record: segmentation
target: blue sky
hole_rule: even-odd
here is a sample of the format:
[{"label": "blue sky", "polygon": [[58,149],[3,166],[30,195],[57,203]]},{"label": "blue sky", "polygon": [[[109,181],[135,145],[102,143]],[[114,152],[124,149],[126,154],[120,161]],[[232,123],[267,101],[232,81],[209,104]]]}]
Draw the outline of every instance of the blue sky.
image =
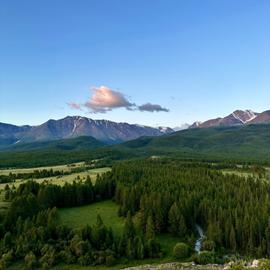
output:
[{"label": "blue sky", "polygon": [[[56,119],[71,115],[81,115],[96,119],[105,119],[150,125],[178,126],[186,122],[191,123],[195,121],[225,115],[236,109],[252,109],[259,112],[270,108],[270,0],[184,0],[82,0],[74,1],[66,0],[26,1],[4,0],[0,4],[0,121],[15,124],[39,124],[51,118]],[[119,94],[131,104],[136,104],[135,109],[128,110],[124,107],[112,107],[102,113],[90,109],[85,104],[91,104],[95,89],[99,89],[101,85]],[[138,107],[148,103],[160,106],[170,110],[157,112],[139,111]],[[78,103],[80,110],[73,109],[67,104]]]}]

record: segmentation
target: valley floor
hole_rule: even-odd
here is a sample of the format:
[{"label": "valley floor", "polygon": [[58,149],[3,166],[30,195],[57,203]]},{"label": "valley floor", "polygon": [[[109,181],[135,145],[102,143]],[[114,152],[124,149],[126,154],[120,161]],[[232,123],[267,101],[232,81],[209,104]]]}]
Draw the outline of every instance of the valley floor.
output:
[{"label": "valley floor", "polygon": [[[118,209],[118,205],[114,202],[110,200],[107,200],[89,205],[78,207],[67,208],[59,209],[59,218],[61,223],[75,229],[82,227],[86,225],[94,225],[96,222],[97,215],[100,215],[103,221],[106,226],[110,226],[116,234],[120,235],[123,229],[125,220],[123,217],[119,217],[117,213]],[[161,259],[153,259],[149,261],[153,262],[166,262],[174,260],[173,259],[172,253],[174,245],[182,239],[180,239],[167,233],[156,236],[161,245],[163,251],[166,256]],[[144,263],[148,263],[146,259]],[[135,265],[138,263],[134,264],[131,265]],[[142,261],[139,262],[142,263]]]}]

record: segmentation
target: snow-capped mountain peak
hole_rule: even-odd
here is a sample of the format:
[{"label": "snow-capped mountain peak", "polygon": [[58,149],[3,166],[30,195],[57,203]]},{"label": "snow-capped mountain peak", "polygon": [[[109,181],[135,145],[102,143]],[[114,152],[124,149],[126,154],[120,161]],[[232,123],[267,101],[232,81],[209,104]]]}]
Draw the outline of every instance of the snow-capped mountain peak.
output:
[{"label": "snow-capped mountain peak", "polygon": [[211,119],[201,123],[200,122],[196,122],[189,127],[190,128],[205,128],[223,126],[235,126],[251,124],[261,124],[270,123],[270,111],[265,111],[261,113],[258,113],[251,110],[235,110],[235,111],[228,115],[222,118],[219,118]]}]

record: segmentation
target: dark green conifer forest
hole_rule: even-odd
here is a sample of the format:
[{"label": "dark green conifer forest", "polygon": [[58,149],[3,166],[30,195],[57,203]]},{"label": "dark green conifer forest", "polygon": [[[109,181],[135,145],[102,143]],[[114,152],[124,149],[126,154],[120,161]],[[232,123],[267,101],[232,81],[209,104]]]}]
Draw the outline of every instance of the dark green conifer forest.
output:
[{"label": "dark green conifer forest", "polygon": [[[45,182],[40,184],[34,181],[29,181],[20,185],[17,189],[6,188],[5,199],[11,202],[11,206],[5,213],[1,213],[0,240],[0,267],[4,268],[17,261],[23,261],[27,268],[41,267],[47,269],[60,263],[87,265],[113,265],[125,260],[129,261],[150,258],[160,258],[164,256],[163,248],[157,239],[158,234],[168,233],[180,239],[189,245],[178,244],[174,249],[175,256],[181,257],[182,253],[191,254],[197,233],[196,226],[202,227],[207,237],[203,244],[203,249],[219,254],[237,253],[244,256],[260,257],[270,257],[270,184],[259,177],[241,177],[234,174],[225,174],[218,169],[226,167],[226,164],[193,163],[167,159],[145,159],[134,161],[127,161],[115,164],[111,171],[98,176],[94,185],[89,176],[85,182],[79,181],[59,186]],[[118,204],[118,215],[126,218],[122,234],[116,234],[108,224],[104,224],[101,217],[97,216],[96,224],[92,226],[86,225],[79,229],[75,230],[61,224],[58,219],[58,208],[74,207],[102,201],[110,199]]]}]

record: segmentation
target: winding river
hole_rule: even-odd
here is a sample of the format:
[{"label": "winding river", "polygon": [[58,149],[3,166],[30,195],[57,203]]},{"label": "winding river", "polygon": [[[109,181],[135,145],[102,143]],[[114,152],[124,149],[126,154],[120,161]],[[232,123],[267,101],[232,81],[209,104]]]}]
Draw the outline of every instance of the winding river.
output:
[{"label": "winding river", "polygon": [[197,231],[199,235],[199,238],[196,240],[194,250],[195,248],[195,251],[199,253],[201,251],[202,243],[205,237],[205,235],[202,228],[197,224],[195,226]]}]

